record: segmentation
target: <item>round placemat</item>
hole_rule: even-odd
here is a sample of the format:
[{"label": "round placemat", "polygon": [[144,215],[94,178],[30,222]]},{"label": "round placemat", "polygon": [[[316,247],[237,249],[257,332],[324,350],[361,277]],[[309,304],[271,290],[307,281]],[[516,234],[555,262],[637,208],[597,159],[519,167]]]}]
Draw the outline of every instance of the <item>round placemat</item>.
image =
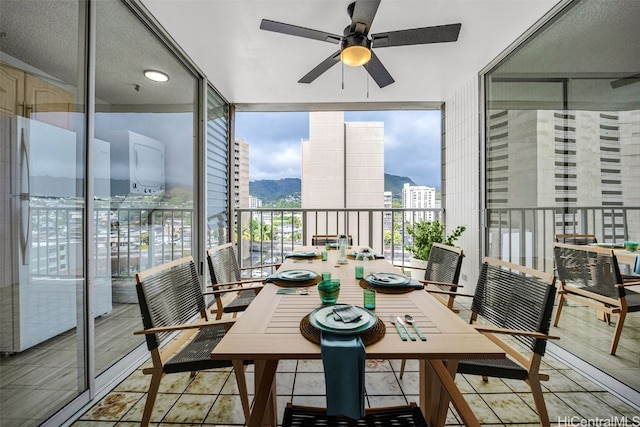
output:
[{"label": "round placemat", "polygon": [[[365,346],[372,344],[383,338],[386,332],[386,328],[383,321],[379,318],[378,318],[375,324],[370,328],[358,334]],[[309,320],[309,314],[308,314],[302,318],[300,322],[300,330],[303,336],[310,341],[317,344],[320,344],[320,339],[321,331],[313,326],[311,324]]]},{"label": "round placemat", "polygon": [[360,287],[364,289],[370,289],[380,293],[399,294],[411,292],[418,289],[413,287],[400,287],[402,286],[395,287],[371,286],[366,279],[360,279],[359,282]]}]

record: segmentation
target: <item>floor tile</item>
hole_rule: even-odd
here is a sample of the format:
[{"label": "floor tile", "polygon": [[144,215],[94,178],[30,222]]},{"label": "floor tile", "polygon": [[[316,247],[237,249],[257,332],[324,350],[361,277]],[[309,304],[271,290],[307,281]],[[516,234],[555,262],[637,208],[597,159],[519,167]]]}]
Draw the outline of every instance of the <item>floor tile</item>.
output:
[{"label": "floor tile", "polygon": [[530,408],[516,393],[493,393],[491,394],[483,394],[482,397],[487,404],[503,423],[512,423],[517,422],[534,423],[540,421],[537,413]]},{"label": "floor tile", "polygon": [[175,403],[167,413],[162,421],[164,422],[183,423],[202,423],[205,418],[211,409],[217,396],[209,395],[189,395],[183,394]]}]

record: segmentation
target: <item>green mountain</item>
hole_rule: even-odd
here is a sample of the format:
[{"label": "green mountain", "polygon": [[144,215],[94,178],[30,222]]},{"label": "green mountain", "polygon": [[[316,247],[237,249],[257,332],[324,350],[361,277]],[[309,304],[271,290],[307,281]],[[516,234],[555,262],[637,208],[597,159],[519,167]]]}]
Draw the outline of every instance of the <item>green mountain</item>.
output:
[{"label": "green mountain", "polygon": [[[284,201],[291,202],[300,201],[301,181],[299,178],[284,178],[277,180],[258,180],[249,182],[249,190],[251,195],[261,200],[264,205],[272,205]],[[391,191],[394,199],[400,199],[403,185],[405,183],[416,185],[410,178],[388,174],[384,174],[385,182],[384,187],[385,191]]]}]

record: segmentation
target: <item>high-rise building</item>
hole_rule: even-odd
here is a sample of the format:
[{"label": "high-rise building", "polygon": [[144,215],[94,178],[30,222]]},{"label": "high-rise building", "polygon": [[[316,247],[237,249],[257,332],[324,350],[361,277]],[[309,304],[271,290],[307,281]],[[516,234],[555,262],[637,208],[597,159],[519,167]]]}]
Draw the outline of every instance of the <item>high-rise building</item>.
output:
[{"label": "high-rise building", "polygon": [[[310,112],[309,117],[309,140],[302,140],[302,173],[301,206],[306,209],[340,209],[344,208],[363,209],[381,209],[384,205],[384,122],[344,122],[344,112]],[[308,231],[313,234],[320,229],[319,235],[332,230],[331,234],[347,232],[354,237],[354,243],[359,230],[344,230],[343,219],[333,217],[318,219],[318,224],[310,222]]]},{"label": "high-rise building", "polygon": [[250,208],[249,182],[249,145],[247,141],[242,139],[235,139],[234,145],[233,168],[233,196],[234,208]]},{"label": "high-rise building", "polygon": [[[637,143],[640,133],[634,123],[638,122],[638,112],[618,112],[539,110],[492,111],[488,118],[487,175],[487,204],[489,208],[489,226],[496,231],[502,229],[498,209],[512,207],[547,207],[605,206],[613,209],[625,206],[637,206],[640,202],[637,185],[640,180],[640,155],[637,151]],[[578,217],[572,214],[557,213],[555,218],[547,223],[550,235],[574,229],[601,235],[608,241],[620,241],[625,239],[622,223],[624,219],[622,213],[612,220]],[[511,233],[510,239],[516,231],[501,230]]]},{"label": "high-rise building", "polygon": [[[421,209],[425,208],[430,209],[436,208],[436,202],[435,198],[436,192],[435,188],[424,186],[413,186],[408,183],[404,183],[402,191],[402,208]],[[405,212],[404,216],[406,222],[421,221],[434,221],[434,211],[428,211],[424,212]]]}]

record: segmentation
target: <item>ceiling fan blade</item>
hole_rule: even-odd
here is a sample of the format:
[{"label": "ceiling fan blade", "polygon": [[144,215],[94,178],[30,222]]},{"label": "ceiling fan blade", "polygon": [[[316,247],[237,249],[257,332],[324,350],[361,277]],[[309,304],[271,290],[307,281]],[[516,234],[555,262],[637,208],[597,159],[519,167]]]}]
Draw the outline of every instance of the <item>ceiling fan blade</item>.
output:
[{"label": "ceiling fan blade", "polygon": [[322,74],[328,70],[334,65],[340,61],[340,50],[338,50],[318,65],[298,81],[298,83],[311,83]]},{"label": "ceiling fan blade", "polygon": [[640,82],[640,73],[632,75],[630,75],[610,82],[610,86],[614,89],[631,84]]},{"label": "ceiling fan blade", "polygon": [[364,66],[370,75],[378,85],[381,88],[393,83],[395,81],[379,59],[372,50],[372,56],[370,61],[366,64]]},{"label": "ceiling fan blade", "polygon": [[357,24],[364,24],[364,31],[360,34],[366,35],[368,34],[380,3],[380,0],[359,0],[354,3],[353,12],[351,12],[352,23],[350,28],[352,32],[356,31]]},{"label": "ceiling fan blade", "polygon": [[461,23],[453,24],[420,28],[394,31],[374,34],[371,35],[373,47],[377,48],[410,45],[449,42],[457,41],[461,27]]},{"label": "ceiling fan blade", "polygon": [[342,40],[341,36],[316,30],[306,28],[284,23],[263,19],[260,25],[260,29],[270,31],[306,38],[329,42],[331,43],[338,44]]}]

